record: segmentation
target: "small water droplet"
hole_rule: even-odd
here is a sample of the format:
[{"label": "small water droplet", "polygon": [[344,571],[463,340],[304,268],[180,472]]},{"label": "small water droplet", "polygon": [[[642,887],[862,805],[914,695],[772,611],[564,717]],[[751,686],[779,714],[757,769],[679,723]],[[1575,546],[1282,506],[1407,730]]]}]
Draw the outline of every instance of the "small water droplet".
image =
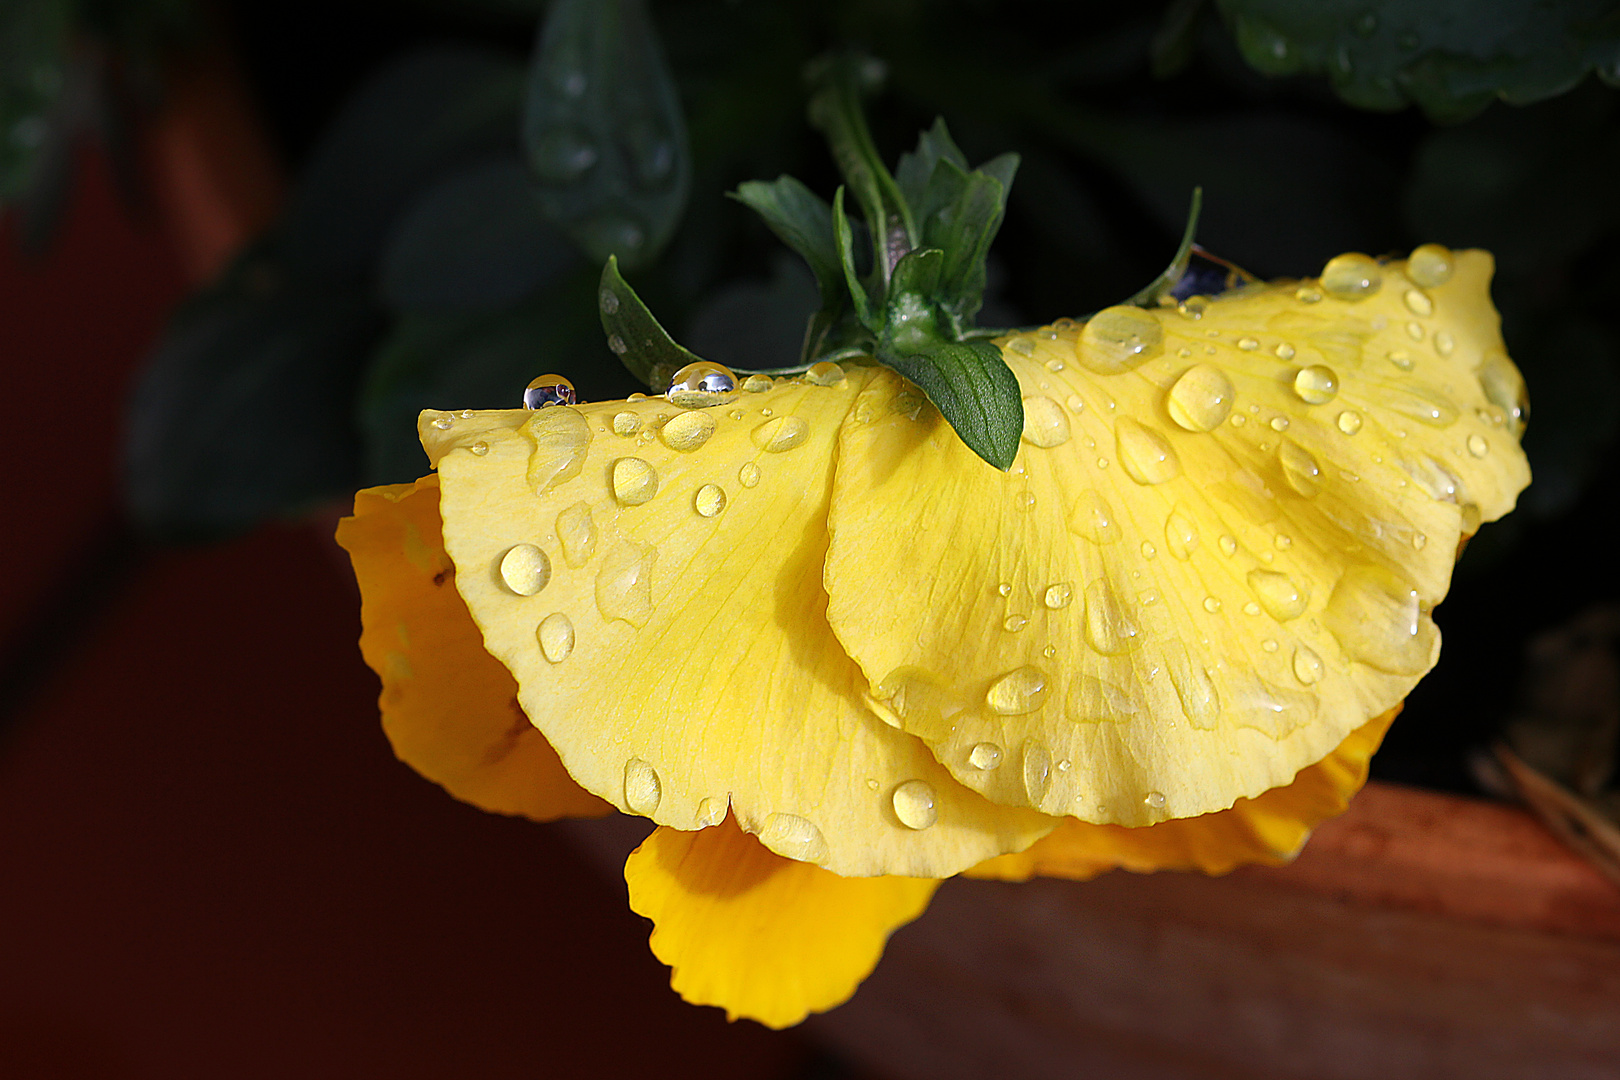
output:
[{"label": "small water droplet", "polygon": [[652,814],[658,807],[662,794],[660,778],[651,764],[639,758],[631,758],[625,763],[623,780],[625,804],[632,813],[644,816]]},{"label": "small water droplet", "polygon": [[1339,386],[1338,377],[1332,369],[1322,365],[1312,365],[1300,369],[1296,374],[1293,385],[1296,394],[1306,403],[1314,405],[1324,404],[1330,401],[1337,395]]},{"label": "small water droplet", "polygon": [[1225,373],[1213,365],[1199,364],[1190,368],[1179,377],[1169,391],[1166,400],[1166,408],[1172,420],[1179,426],[1189,431],[1208,432],[1219,426],[1224,421],[1231,410],[1234,394],[1233,386]]},{"label": "small water droplet", "polygon": [[693,411],[678,414],[667,421],[658,431],[659,438],[670,449],[684,453],[694,452],[707,443],[717,429],[717,424],[713,416],[705,412]]},{"label": "small water droplet", "polygon": [[1424,244],[1414,250],[1409,257],[1406,274],[1415,284],[1427,288],[1433,288],[1444,284],[1451,278],[1454,267],[1454,255],[1449,249],[1437,244]]},{"label": "small water droplet", "polygon": [[1296,290],[1295,295],[1296,300],[1308,304],[1313,304],[1321,301],[1323,297],[1322,292],[1316,288],[1311,286],[1301,286]]},{"label": "small water droplet", "polygon": [[1049,644],[1043,648],[1042,653],[1043,657],[1050,659],[1055,657],[1057,651],[1055,646]]},{"label": "small water droplet", "polygon": [[1290,419],[1280,415],[1272,418],[1269,425],[1273,431],[1280,432],[1286,431],[1290,425]]},{"label": "small water droplet", "polygon": [[913,830],[924,830],[935,824],[938,815],[935,791],[931,785],[921,779],[913,779],[898,785],[893,792],[891,799],[895,815],[903,825]]},{"label": "small water droplet", "polygon": [[548,374],[534,379],[526,388],[523,395],[523,408],[536,409],[557,405],[572,405],[576,403],[577,397],[574,385],[562,375]]},{"label": "small water droplet", "polygon": [[844,380],[846,376],[843,368],[837,363],[833,361],[820,361],[810,366],[803,375],[806,383],[817,386],[832,386]]},{"label": "small water droplet", "polygon": [[1296,350],[1292,344],[1286,342],[1282,342],[1277,345],[1274,350],[1275,355],[1280,359],[1285,360],[1292,360],[1296,354]]},{"label": "small water droplet", "polygon": [[706,797],[698,803],[696,812],[695,823],[699,829],[720,825],[724,821],[729,809],[728,800]]},{"label": "small water droplet", "polygon": [[1014,498],[1014,509],[1020,512],[1029,512],[1033,510],[1037,502],[1036,496],[1032,493],[1026,490],[1016,494]]},{"label": "small water droplet", "polygon": [[1479,381],[1487,399],[1503,411],[1508,432],[1516,437],[1520,435],[1529,416],[1529,403],[1523,378],[1510,360],[1502,353],[1493,351],[1487,354],[1478,374]]},{"label": "small water droplet", "polygon": [[628,350],[628,346],[621,336],[617,334],[611,334],[607,342],[610,350],[617,355],[622,356],[626,354]]},{"label": "small water droplet", "polygon": [[1221,710],[1220,697],[1209,672],[1192,660],[1182,641],[1172,639],[1165,644],[1164,656],[1169,675],[1181,704],[1183,713],[1194,727],[1201,730],[1213,730]]},{"label": "small water droplet", "polygon": [[1028,618],[1020,614],[1014,614],[1008,616],[1003,623],[1003,629],[1008,632],[1016,633],[1024,629],[1028,623]]},{"label": "small water droplet", "polygon": [[1303,497],[1312,498],[1318,494],[1322,481],[1322,472],[1316,458],[1292,439],[1283,439],[1278,448],[1278,457],[1284,479],[1290,488]]},{"label": "small water droplet", "polygon": [[1213,596],[1206,596],[1202,603],[1204,610],[1210,614],[1218,613],[1222,607],[1222,602],[1217,598]]},{"label": "small water droplet", "polygon": [[1227,557],[1233,557],[1237,551],[1237,544],[1235,538],[1228,534],[1224,534],[1219,537],[1219,546],[1223,555]]},{"label": "small water droplet", "polygon": [[829,855],[828,845],[821,831],[810,821],[797,815],[788,813],[773,813],[766,820],[759,837],[760,841],[771,850],[788,858],[803,862],[814,863],[824,863]]},{"label": "small water droplet", "polygon": [[1016,337],[1009,341],[1006,347],[1010,351],[1025,357],[1033,356],[1035,349],[1034,341],[1026,337]]},{"label": "small water droplet", "polygon": [[1247,418],[1241,414],[1233,414],[1230,421],[1232,426],[1237,427],[1243,427],[1247,422]]},{"label": "small water droplet", "polygon": [[1440,330],[1434,334],[1433,343],[1436,353],[1443,358],[1451,356],[1455,348],[1455,342],[1453,337],[1448,331]]},{"label": "small water droplet", "polygon": [[793,449],[803,444],[809,436],[809,424],[798,416],[782,416],[768,420],[751,431],[751,439],[758,448],[771,453],[782,453]]},{"label": "small water droplet", "polygon": [[550,559],[541,549],[532,544],[522,543],[512,547],[505,552],[499,564],[499,574],[506,587],[516,595],[527,597],[537,594],[549,583],[551,572]]},{"label": "small water droplet", "polygon": [[1321,288],[1336,299],[1348,301],[1360,301],[1376,293],[1382,285],[1382,271],[1376,261],[1364,254],[1358,253],[1347,253],[1330,260],[1324,267],[1321,276]]},{"label": "small water droplet", "polygon": [[1116,452],[1128,475],[1139,484],[1153,485],[1165,482],[1179,475],[1181,468],[1178,455],[1162,435],[1128,417],[1120,417],[1116,427]]},{"label": "small water droplet", "polygon": [[1120,540],[1121,532],[1111,507],[1097,490],[1087,490],[1079,496],[1068,520],[1070,531],[1098,545],[1111,544]]},{"label": "small water droplet", "polygon": [[602,313],[611,315],[617,312],[620,306],[619,296],[610,289],[602,289],[599,294],[599,306]]},{"label": "small water droplet", "polygon": [[[535,173],[543,180],[552,184],[566,184],[578,180],[595,165],[599,157],[597,150],[582,134],[568,127],[553,127],[540,136],[534,145],[531,160]],[[583,88],[583,76],[579,76]]]},{"label": "small water droplet", "polygon": [[1037,447],[1045,449],[1060,446],[1069,440],[1071,433],[1068,417],[1056,401],[1044,396],[1023,397],[1024,421],[1022,435],[1023,440]]},{"label": "small water droplet", "polygon": [[1034,740],[1026,740],[1022,748],[1022,778],[1026,792],[1031,803],[1038,806],[1046,796],[1050,786],[1051,761],[1049,753],[1045,747]]},{"label": "small water droplet", "polygon": [[1362,417],[1355,410],[1345,410],[1339,414],[1336,422],[1339,430],[1346,435],[1354,435],[1361,430],[1363,423]]},{"label": "small water droplet", "polygon": [[1061,582],[1049,586],[1045,591],[1043,598],[1043,603],[1048,609],[1055,610],[1065,608],[1071,603],[1073,595],[1073,586],[1067,582]]},{"label": "small water droplet", "polygon": [[1177,307],[1178,313],[1182,316],[1192,321],[1199,321],[1207,311],[1210,301],[1208,297],[1200,295],[1194,295],[1180,302]]},{"label": "small water droplet", "polygon": [[989,742],[980,742],[973,746],[969,755],[969,762],[974,768],[985,771],[997,769],[1003,760],[1003,750],[999,745]]},{"label": "small water droplet", "polygon": [[469,451],[476,456],[484,456],[488,454],[490,448],[487,442],[481,440],[474,442],[468,446]]},{"label": "small water droplet", "polygon": [[453,420],[448,417],[440,417],[432,420],[432,426],[439,430],[449,430],[453,425]]},{"label": "small water droplet", "polygon": [[1380,388],[1372,395],[1378,403],[1396,412],[1430,426],[1439,428],[1448,427],[1458,419],[1459,411],[1453,402],[1436,392],[1416,384],[1406,384],[1398,388]]},{"label": "small water droplet", "polygon": [[1470,435],[1467,440],[1467,448],[1472,455],[1477,458],[1485,458],[1489,452],[1489,445],[1484,437],[1476,433]]},{"label": "small water droplet", "polygon": [[1292,667],[1296,678],[1304,685],[1314,685],[1322,678],[1324,671],[1323,663],[1318,655],[1307,646],[1300,645],[1295,648],[1292,660]]},{"label": "small water droplet", "polygon": [[1140,548],[1142,554],[1145,559],[1152,559],[1156,557],[1156,549],[1152,543],[1148,541],[1143,541]]},{"label": "small water droplet", "polygon": [[1293,543],[1292,537],[1286,534],[1279,533],[1274,538],[1274,546],[1279,550],[1287,550],[1291,548]]},{"label": "small water droplet", "polygon": [[575,632],[571,621],[566,614],[557,611],[547,616],[538,626],[536,636],[543,654],[548,661],[553,664],[560,663],[570,655],[575,645]]},{"label": "small water droplet", "polygon": [[774,384],[774,380],[770,376],[761,374],[751,374],[745,378],[742,384],[742,390],[751,393],[760,393],[770,390]]},{"label": "small water droplet", "polygon": [[612,486],[615,498],[623,506],[641,505],[649,501],[656,495],[658,488],[658,476],[652,465],[640,458],[627,457],[617,459],[612,466]]},{"label": "small water droplet", "polygon": [[627,437],[633,435],[641,429],[641,417],[636,413],[625,411],[616,414],[612,420],[612,429],[615,434]]},{"label": "small water droplet", "polygon": [[997,585],[997,593],[1004,598],[1010,596],[1012,589],[1012,584],[1003,582]]},{"label": "small water droplet", "polygon": [[1433,302],[1426,294],[1417,289],[1408,289],[1404,295],[1404,302],[1407,308],[1414,314],[1425,317],[1432,315],[1433,311]]},{"label": "small water droplet", "polygon": [[1264,609],[1270,616],[1280,622],[1289,621],[1303,614],[1309,604],[1309,591],[1299,585],[1285,573],[1259,569],[1248,572],[1247,579],[1249,586]]},{"label": "small water droplet", "polygon": [[992,711],[1000,715],[1023,715],[1034,712],[1043,704],[1049,689],[1046,676],[1040,669],[1027,665],[1005,674],[992,683],[986,694],[986,702]]},{"label": "small water droplet", "polygon": [[1258,349],[1260,344],[1256,338],[1246,336],[1239,339],[1236,346],[1241,350],[1246,351],[1253,351]]},{"label": "small water droplet", "polygon": [[1412,537],[1412,546],[1417,550],[1421,550],[1426,546],[1427,538],[1425,534],[1421,533],[1414,533]]},{"label": "small water droplet", "polygon": [[1416,589],[1387,568],[1372,566],[1357,566],[1344,573],[1323,611],[1323,624],[1351,658],[1392,674],[1418,674],[1427,669],[1433,652],[1436,635],[1434,625],[1423,610]]},{"label": "small water droplet", "polygon": [[738,478],[741,485],[746,488],[754,488],[761,480],[761,471],[758,465],[752,462],[746,462],[739,469]]},{"label": "small water droplet", "polygon": [[1104,579],[1096,579],[1086,587],[1085,634],[1087,643],[1099,653],[1110,656],[1122,653],[1135,644],[1139,630],[1113,588]]},{"label": "small water droplet", "polygon": [[1162,352],[1163,329],[1153,312],[1132,306],[1118,305],[1102,309],[1085,323],[1076,346],[1076,356],[1082,366],[1097,374],[1110,375],[1133,369]]},{"label": "small water droplet", "polygon": [[1412,340],[1417,342],[1421,342],[1425,335],[1424,327],[1419,323],[1415,321],[1408,321],[1405,325],[1405,329],[1408,337]]},{"label": "small water droplet", "polygon": [[556,531],[563,550],[564,560],[570,568],[577,569],[583,566],[594,553],[597,541],[597,532],[590,508],[586,502],[579,501],[559,512],[556,522]]},{"label": "small water droplet", "polygon": [[1262,650],[1268,653],[1276,653],[1279,648],[1279,643],[1274,639],[1268,639],[1262,640]]},{"label": "small water droplet", "polygon": [[1162,810],[1166,805],[1167,800],[1165,795],[1156,791],[1150,791],[1144,795],[1144,803],[1150,810]]},{"label": "small water droplet", "polygon": [[727,496],[722,488],[714,484],[705,484],[698,489],[694,497],[694,507],[698,514],[706,518],[713,518],[719,514],[725,509],[727,502]]}]

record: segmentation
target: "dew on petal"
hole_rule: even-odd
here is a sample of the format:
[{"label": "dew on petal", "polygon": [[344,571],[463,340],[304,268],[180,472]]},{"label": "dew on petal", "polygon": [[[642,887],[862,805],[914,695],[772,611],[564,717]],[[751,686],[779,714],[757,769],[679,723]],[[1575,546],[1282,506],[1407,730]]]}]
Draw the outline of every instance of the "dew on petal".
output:
[{"label": "dew on petal", "polygon": [[692,411],[679,414],[668,420],[659,430],[659,437],[664,444],[677,452],[688,453],[696,451],[704,445],[716,431],[717,425],[713,416],[707,412]]},{"label": "dew on petal", "polygon": [[727,502],[727,496],[722,488],[714,484],[705,484],[698,489],[694,497],[694,507],[698,514],[706,518],[714,518],[725,509]]},{"label": "dew on petal", "polygon": [[1110,656],[1122,653],[1135,644],[1139,630],[1113,588],[1105,580],[1099,579],[1090,583],[1086,589],[1085,634],[1087,642],[1096,652]]},{"label": "dew on petal", "polygon": [[1022,436],[1023,440],[1039,448],[1047,449],[1059,446],[1070,440],[1071,430],[1067,416],[1057,402],[1046,396],[1029,396],[1023,398],[1024,422]]},{"label": "dew on petal", "polygon": [[969,763],[976,769],[983,771],[993,770],[999,767],[1003,759],[1003,750],[999,745],[989,742],[980,742],[973,746],[969,755]]},{"label": "dew on petal", "polygon": [[1073,596],[1073,586],[1067,582],[1052,584],[1046,589],[1042,600],[1046,608],[1056,610],[1067,607],[1071,603]]},{"label": "dew on petal", "polygon": [[1307,646],[1301,645],[1296,647],[1292,660],[1292,667],[1296,678],[1304,685],[1313,685],[1321,679],[1324,673],[1324,666],[1319,656]]},{"label": "dew on petal", "polygon": [[631,812],[645,816],[653,813],[661,801],[662,790],[660,778],[652,765],[643,759],[631,757],[625,764],[623,778],[624,801]]},{"label": "dew on petal", "polygon": [[1454,268],[1454,255],[1450,250],[1438,244],[1424,244],[1414,250],[1408,260],[1407,275],[1415,284],[1427,288],[1433,288],[1444,284],[1451,278]]},{"label": "dew on petal", "polygon": [[1298,584],[1287,574],[1275,571],[1255,569],[1247,574],[1247,582],[1260,604],[1269,615],[1280,622],[1296,618],[1303,614],[1309,602],[1309,591]]},{"label": "dew on petal", "polygon": [[818,386],[832,386],[844,380],[846,376],[843,368],[837,363],[833,361],[821,361],[812,365],[806,370],[804,378],[807,383]]},{"label": "dew on petal", "polygon": [[1034,740],[1026,740],[1022,748],[1022,778],[1029,801],[1034,804],[1039,805],[1046,795],[1050,786],[1051,760],[1049,751],[1041,744]]},{"label": "dew on petal", "polygon": [[499,563],[499,574],[502,581],[511,592],[519,596],[528,597],[538,594],[549,582],[551,575],[550,559],[541,549],[532,544],[522,543],[512,547],[505,552]]},{"label": "dew on petal", "polygon": [[555,405],[572,405],[576,403],[576,391],[572,382],[560,375],[550,374],[540,376],[529,383],[522,396],[522,403],[524,408],[533,410]]},{"label": "dew on petal", "polygon": [[556,531],[562,548],[564,560],[570,568],[577,569],[583,566],[594,553],[597,541],[597,532],[589,505],[580,500],[557,514]]},{"label": "dew on petal", "polygon": [[759,484],[761,477],[761,469],[755,462],[746,462],[739,468],[738,481],[744,488],[753,488]]},{"label": "dew on petal", "polygon": [[1336,425],[1341,432],[1346,435],[1354,435],[1360,431],[1363,425],[1362,415],[1353,410],[1345,410],[1340,413],[1336,421]]},{"label": "dew on petal", "polygon": [[1382,270],[1374,259],[1360,253],[1349,253],[1332,258],[1323,269],[1320,281],[1322,290],[1339,300],[1356,301],[1362,300],[1376,293],[1382,285]]},{"label": "dew on petal", "polygon": [[708,361],[697,361],[681,368],[674,373],[664,395],[670,403],[686,408],[704,408],[723,403],[737,387],[737,377],[728,367]]},{"label": "dew on petal", "polygon": [[825,862],[829,855],[829,849],[825,839],[819,828],[807,819],[791,813],[773,813],[767,818],[758,838],[766,847],[788,858],[803,862],[818,863]]},{"label": "dew on petal", "polygon": [[572,622],[565,613],[556,612],[547,616],[538,626],[536,636],[543,655],[552,664],[559,664],[570,655],[575,645],[575,632]]},{"label": "dew on petal", "polygon": [[1121,417],[1116,427],[1116,450],[1121,463],[1130,477],[1139,484],[1153,485],[1165,482],[1179,475],[1181,469],[1179,457],[1162,435],[1128,417]]},{"label": "dew on petal", "polygon": [[1296,373],[1293,384],[1295,392],[1300,399],[1311,405],[1318,405],[1328,403],[1337,395],[1339,387],[1338,377],[1332,369],[1322,365],[1311,365],[1301,369]]},{"label": "dew on petal", "polygon": [[1322,478],[1321,468],[1314,456],[1291,439],[1284,439],[1278,447],[1278,459],[1286,482],[1291,489],[1300,495],[1309,498],[1316,496],[1320,489]]},{"label": "dew on petal", "polygon": [[1118,305],[1102,309],[1085,323],[1076,347],[1077,359],[1082,366],[1097,374],[1110,375],[1130,370],[1162,353],[1163,331],[1160,322],[1151,312],[1134,306]]},{"label": "dew on petal", "polygon": [[782,416],[768,420],[751,431],[751,438],[756,446],[767,452],[778,453],[789,451],[803,444],[809,436],[809,424],[798,416]]},{"label": "dew on petal", "polygon": [[1199,364],[1190,368],[1179,377],[1168,393],[1166,400],[1166,408],[1172,420],[1179,426],[1189,431],[1208,432],[1219,426],[1226,418],[1232,408],[1234,389],[1228,377],[1217,367],[1207,364]]},{"label": "dew on petal", "polygon": [[986,702],[992,711],[1000,715],[1024,715],[1036,711],[1043,704],[1049,689],[1047,678],[1044,672],[1033,666],[1026,665],[1005,674],[992,683],[986,694]]},{"label": "dew on petal", "polygon": [[896,787],[891,798],[895,815],[903,825],[912,830],[924,830],[936,824],[938,813],[934,788],[928,782],[918,779],[912,779],[904,782]]},{"label": "dew on petal", "polygon": [[635,435],[640,429],[642,423],[641,418],[637,413],[626,411],[615,414],[612,420],[612,429],[615,434],[627,437]]},{"label": "dew on petal", "polygon": [[1087,490],[1079,496],[1069,516],[1068,523],[1070,530],[1081,537],[1099,545],[1116,543],[1122,534],[1112,509],[1100,493],[1095,490]]},{"label": "dew on petal", "polygon": [[1165,527],[1165,537],[1167,549],[1176,558],[1183,561],[1189,560],[1199,541],[1199,535],[1193,519],[1182,507],[1178,506],[1168,516]]},{"label": "dew on petal", "polygon": [[1436,636],[1434,625],[1423,610],[1415,587],[1388,569],[1374,566],[1357,566],[1346,572],[1337,585],[1323,612],[1323,624],[1351,658],[1392,674],[1418,674],[1429,668]]},{"label": "dew on petal", "polygon": [[651,464],[640,458],[626,457],[617,459],[613,464],[611,474],[613,492],[616,500],[623,506],[641,505],[651,500],[657,493],[659,480],[656,471]]},{"label": "dew on petal", "polygon": [[652,570],[657,554],[656,547],[622,539],[603,559],[595,583],[595,599],[599,611],[604,618],[621,620],[639,629],[650,619],[653,609],[650,592]]}]

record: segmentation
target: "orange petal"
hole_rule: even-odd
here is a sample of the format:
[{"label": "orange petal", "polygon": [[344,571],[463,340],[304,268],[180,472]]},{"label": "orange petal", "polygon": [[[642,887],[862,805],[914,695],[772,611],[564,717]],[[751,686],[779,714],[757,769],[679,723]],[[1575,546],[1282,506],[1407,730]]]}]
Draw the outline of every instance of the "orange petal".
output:
[{"label": "orange petal", "polygon": [[895,877],[844,878],[818,867],[774,854],[729,818],[720,825],[689,833],[661,826],[629,857],[624,870],[632,909],[655,923],[649,943],[656,957],[672,968],[671,985],[688,1003],[724,1007],[729,1018],[747,1017],[773,1028],[786,1027],[845,1002],[875,966],[891,932],[922,914],[939,884],[938,880]]},{"label": "orange petal", "polygon": [[337,541],[349,551],[362,594],[362,655],[384,684],[379,700],[385,732],[400,758],[458,798],[490,811],[522,815],[538,820],[606,814],[612,808],[579,787],[565,772],[554,750],[518,707],[515,682],[505,668],[483,649],[481,637],[455,587],[453,567],[441,544],[438,477],[431,475],[411,485],[392,485],[358,492],[354,516],[341,521]]},{"label": "orange petal", "polygon": [[993,858],[966,872],[971,877],[1021,881],[1037,875],[1084,880],[1118,867],[1142,873],[1175,868],[1221,875],[1249,862],[1276,865],[1292,861],[1318,823],[1345,811],[1350,797],[1366,783],[1369,761],[1401,706],[1397,706],[1352,732],[1327,758],[1301,771],[1292,783],[1243,800],[1227,810],[1135,828],[1093,824],[1071,818],[1026,851]]}]

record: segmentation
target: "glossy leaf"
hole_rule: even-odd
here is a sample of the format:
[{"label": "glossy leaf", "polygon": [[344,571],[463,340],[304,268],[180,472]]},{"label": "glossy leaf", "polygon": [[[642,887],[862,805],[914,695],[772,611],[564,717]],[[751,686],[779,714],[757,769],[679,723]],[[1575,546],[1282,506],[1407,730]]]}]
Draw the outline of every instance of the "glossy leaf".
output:
[{"label": "glossy leaf", "polygon": [[1002,471],[1012,467],[1023,426],[1022,400],[1016,378],[1001,357],[999,349],[987,341],[947,342],[938,340],[912,353],[885,349],[879,358],[920,388],[970,449],[985,461]]},{"label": "glossy leaf", "polygon": [[548,218],[579,246],[593,264],[615,255],[632,270],[655,259],[679,225],[690,187],[691,163],[685,124],[671,75],[643,0],[557,0],[546,19],[530,68],[523,123],[523,143]]}]

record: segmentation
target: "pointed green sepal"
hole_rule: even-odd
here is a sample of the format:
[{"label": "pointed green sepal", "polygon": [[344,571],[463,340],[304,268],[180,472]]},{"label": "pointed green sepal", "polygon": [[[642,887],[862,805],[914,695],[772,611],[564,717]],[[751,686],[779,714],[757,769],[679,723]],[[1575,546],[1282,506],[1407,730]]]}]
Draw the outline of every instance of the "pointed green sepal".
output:
[{"label": "pointed green sepal", "polygon": [[1022,399],[1017,379],[1003,360],[998,348],[987,341],[936,341],[915,352],[904,353],[882,348],[878,359],[917,385],[936,407],[966,445],[985,461],[1003,471],[1010,468],[1016,455],[1023,426]]},{"label": "pointed green sepal", "polygon": [[845,279],[834,229],[832,208],[799,180],[785,175],[772,182],[751,181],[741,184],[731,197],[756,211],[775,234],[807,262],[817,282],[824,308],[841,307],[847,296]]},{"label": "pointed green sepal", "polygon": [[655,393],[663,393],[672,375],[682,367],[702,359],[674,341],[619,272],[616,257],[610,256],[605,264],[600,282],[598,296],[600,319],[609,347],[632,374]]},{"label": "pointed green sepal", "polygon": [[881,325],[867,292],[858,275],[855,263],[853,245],[853,230],[844,208],[844,187],[840,186],[835,193],[832,212],[835,240],[841,268],[849,296],[853,303],[857,319],[862,325],[875,334],[881,332]]}]

